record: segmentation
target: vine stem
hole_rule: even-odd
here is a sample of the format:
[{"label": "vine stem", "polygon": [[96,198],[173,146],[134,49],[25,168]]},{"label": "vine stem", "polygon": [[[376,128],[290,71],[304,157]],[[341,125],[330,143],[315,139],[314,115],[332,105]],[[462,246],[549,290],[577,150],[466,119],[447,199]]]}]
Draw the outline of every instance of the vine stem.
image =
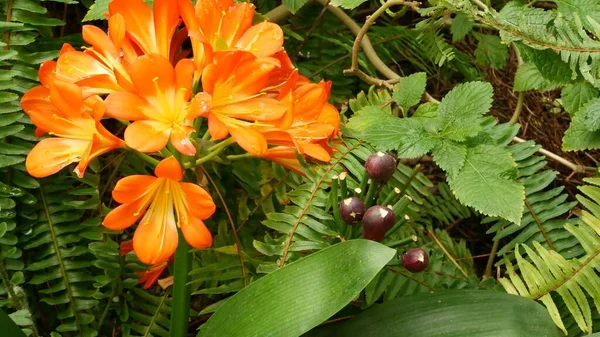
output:
[{"label": "vine stem", "polygon": [[191,287],[188,285],[189,275],[192,261],[189,250],[190,248],[181,231],[179,229],[179,240],[175,255],[173,279],[173,295],[172,297],[173,303],[170,326],[170,336],[175,337],[187,337],[188,333],[188,326],[190,310]]}]

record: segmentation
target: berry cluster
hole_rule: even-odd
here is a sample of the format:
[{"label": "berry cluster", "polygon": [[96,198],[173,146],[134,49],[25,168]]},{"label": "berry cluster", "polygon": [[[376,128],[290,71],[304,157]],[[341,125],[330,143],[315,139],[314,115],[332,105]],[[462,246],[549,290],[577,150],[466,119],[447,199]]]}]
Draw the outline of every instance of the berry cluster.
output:
[{"label": "berry cluster", "polygon": [[[393,175],[396,170],[396,161],[394,157],[389,154],[378,152],[369,156],[365,163],[365,176],[359,188],[355,189],[358,195],[369,186],[364,201],[357,196],[349,196],[345,198],[340,202],[336,211],[341,221],[348,225],[354,225],[362,221],[362,234],[363,238],[379,242],[383,240],[388,232],[396,225],[396,216],[393,205],[387,205],[387,201],[393,200],[394,194],[391,199],[385,200],[383,205],[372,205],[377,199],[376,195],[381,184],[385,184]],[[406,252],[402,257],[402,263],[405,268],[410,271],[416,273],[420,272],[426,269],[429,259],[427,253],[421,248],[416,248]],[[409,240],[402,240],[401,244],[414,242],[416,238],[414,237]],[[400,190],[395,189],[396,194],[400,195]],[[410,200],[408,196],[405,199]]]}]

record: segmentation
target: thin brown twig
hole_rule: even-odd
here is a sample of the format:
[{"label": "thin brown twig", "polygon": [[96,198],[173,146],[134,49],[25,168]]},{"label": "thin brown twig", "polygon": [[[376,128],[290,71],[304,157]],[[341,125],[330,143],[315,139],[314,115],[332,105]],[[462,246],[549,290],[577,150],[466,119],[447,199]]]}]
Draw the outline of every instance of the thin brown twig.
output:
[{"label": "thin brown twig", "polygon": [[[551,159],[569,168],[573,171],[577,173],[585,173],[589,172],[591,173],[596,172],[596,168],[579,165],[572,162],[556,154],[542,148],[538,150],[538,152]],[[526,142],[527,141],[518,137],[514,137],[513,140],[520,143]]]},{"label": "thin brown twig", "polygon": [[433,232],[432,230],[428,229],[427,230],[429,236],[433,239],[443,252],[448,258],[457,268],[462,273],[465,278],[468,278],[468,274],[466,272],[454,258],[447,250],[441,242]]},{"label": "thin brown twig", "polygon": [[217,186],[212,178],[208,173],[206,169],[202,166],[200,166],[205,175],[215,190],[220,200],[223,205],[224,209],[230,223],[236,246],[237,253],[241,264],[241,268],[243,277],[243,283],[245,288],[247,285],[247,272],[245,267],[244,260],[241,248],[241,244],[239,239],[233,219],[224,199]]},{"label": "thin brown twig", "polygon": [[[368,30],[374,24],[376,19],[380,17],[389,8],[395,5],[402,5],[411,7],[414,10],[418,10],[419,2],[408,1],[402,0],[390,0],[385,3],[370,16],[369,15],[367,19],[356,35],[353,46],[352,51],[352,58],[351,65],[350,69],[345,70],[344,73],[348,73],[355,74],[360,77],[363,75],[358,75],[363,72],[359,70],[358,65],[358,55],[360,51],[362,41],[365,37]],[[396,76],[398,75],[394,72],[393,72]]]}]

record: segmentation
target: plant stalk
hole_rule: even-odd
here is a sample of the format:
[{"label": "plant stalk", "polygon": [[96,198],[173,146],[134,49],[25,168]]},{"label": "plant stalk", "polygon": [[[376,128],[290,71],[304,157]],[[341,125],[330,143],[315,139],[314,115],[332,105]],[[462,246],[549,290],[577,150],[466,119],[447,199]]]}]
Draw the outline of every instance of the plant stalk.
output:
[{"label": "plant stalk", "polygon": [[173,306],[171,315],[170,334],[171,337],[187,337],[188,333],[188,326],[190,310],[190,305],[191,289],[188,284],[189,278],[189,273],[192,261],[189,250],[190,249],[188,244],[183,236],[181,231],[179,231],[179,242],[175,253],[173,287]]}]

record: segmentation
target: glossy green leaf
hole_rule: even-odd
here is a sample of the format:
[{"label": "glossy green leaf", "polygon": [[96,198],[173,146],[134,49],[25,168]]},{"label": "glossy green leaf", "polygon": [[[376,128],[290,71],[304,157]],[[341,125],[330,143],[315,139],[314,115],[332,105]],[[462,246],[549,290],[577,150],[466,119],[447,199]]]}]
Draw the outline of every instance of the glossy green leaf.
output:
[{"label": "glossy green leaf", "polygon": [[393,337],[400,336],[423,337],[496,337],[527,337],[531,336],[544,337],[562,336],[561,332],[554,324],[543,306],[530,299],[500,292],[473,290],[452,290],[436,293],[422,293],[399,298],[377,305],[347,321],[321,327],[305,335],[305,337]]},{"label": "glossy green leaf", "polygon": [[218,309],[208,322],[201,327],[198,336],[234,336],[238,337],[253,336],[290,337],[299,336],[329,318],[355,298],[377,273],[395,254],[394,250],[373,241],[361,240],[351,240],[329,247],[290,264],[256,281],[233,296]]}]

